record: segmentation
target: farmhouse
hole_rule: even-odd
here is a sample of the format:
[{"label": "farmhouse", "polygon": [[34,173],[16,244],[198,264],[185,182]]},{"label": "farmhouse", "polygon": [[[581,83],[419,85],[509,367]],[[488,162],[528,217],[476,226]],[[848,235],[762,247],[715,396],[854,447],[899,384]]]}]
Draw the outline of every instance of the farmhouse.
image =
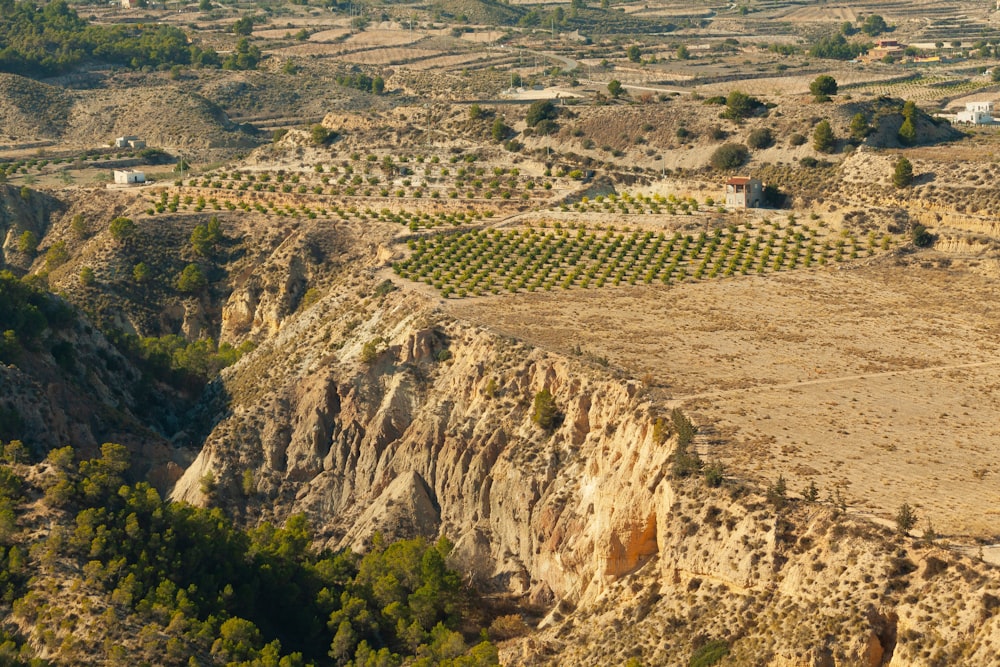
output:
[{"label": "farmhouse", "polygon": [[762,182],[758,179],[747,177],[731,177],[726,184],[726,208],[759,208],[763,201],[763,189]]},{"label": "farmhouse", "polygon": [[979,101],[966,103],[966,107],[964,111],[958,112],[955,117],[956,122],[978,125],[987,124],[991,124],[995,121],[992,116],[993,106],[992,102]]},{"label": "farmhouse", "polygon": [[114,145],[115,148],[127,148],[140,149],[146,147],[146,143],[137,136],[125,136],[116,138]]},{"label": "farmhouse", "polygon": [[903,57],[906,46],[895,40],[880,40],[876,42],[875,46],[868,50],[865,59],[870,62],[879,61],[889,57],[895,59]]},{"label": "farmhouse", "polygon": [[144,172],[132,170],[113,170],[114,183],[120,185],[127,185],[145,183],[145,177]]}]

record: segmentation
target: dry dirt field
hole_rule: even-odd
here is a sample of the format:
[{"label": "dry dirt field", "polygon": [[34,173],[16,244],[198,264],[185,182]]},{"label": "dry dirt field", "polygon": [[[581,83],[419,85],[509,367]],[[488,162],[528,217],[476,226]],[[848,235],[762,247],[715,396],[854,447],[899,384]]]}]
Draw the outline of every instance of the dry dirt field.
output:
[{"label": "dry dirt field", "polygon": [[872,266],[788,273],[682,285],[674,288],[613,288],[447,302],[456,315],[544,346],[569,351],[576,347],[652,382],[658,393],[691,412],[702,429],[702,455],[726,461],[737,474],[772,482],[782,473],[796,494],[814,480],[824,499],[837,489],[851,509],[888,519],[903,501],[916,507],[925,529],[929,520],[942,535],[988,537],[995,531],[1000,483],[1000,429],[995,418],[1000,408],[1000,327],[993,302],[998,282],[955,270],[894,266],[891,258]]}]

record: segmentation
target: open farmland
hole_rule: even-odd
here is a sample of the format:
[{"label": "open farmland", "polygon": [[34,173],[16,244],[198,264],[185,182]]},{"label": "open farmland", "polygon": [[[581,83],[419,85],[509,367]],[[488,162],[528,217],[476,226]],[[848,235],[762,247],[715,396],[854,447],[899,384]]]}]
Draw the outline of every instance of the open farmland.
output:
[{"label": "open farmland", "polygon": [[732,470],[769,483],[782,473],[797,494],[813,480],[825,497],[838,493],[851,508],[886,518],[904,501],[920,509],[938,531],[954,537],[993,535],[997,519],[993,500],[1000,491],[1000,433],[994,417],[1000,404],[999,328],[991,298],[997,288],[995,281],[972,274],[910,264],[897,267],[885,260],[844,270],[833,268],[683,284],[668,289],[638,286],[609,291],[575,290],[453,301],[452,311],[496,330],[624,368],[647,381],[657,393],[692,412],[703,429],[702,455],[723,460]]}]

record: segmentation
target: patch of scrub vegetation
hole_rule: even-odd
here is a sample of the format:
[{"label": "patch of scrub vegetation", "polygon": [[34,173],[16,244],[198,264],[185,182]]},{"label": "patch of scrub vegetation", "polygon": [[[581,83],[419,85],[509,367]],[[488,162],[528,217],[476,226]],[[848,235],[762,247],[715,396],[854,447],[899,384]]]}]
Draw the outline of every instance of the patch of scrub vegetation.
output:
[{"label": "patch of scrub vegetation", "polygon": [[[497,664],[497,649],[473,625],[488,627],[488,620],[459,576],[444,563],[453,545],[444,538],[432,544],[416,539],[386,544],[377,535],[367,555],[314,549],[311,527],[302,515],[291,516],[282,528],[268,523],[248,531],[236,527],[221,510],[165,501],[149,484],[125,484],[130,460],[126,448],[106,442],[97,458],[78,461],[71,446],[49,452],[40,475],[27,463],[18,442],[2,448],[5,462],[0,469],[0,585],[14,616],[40,636],[35,638],[58,663],[89,662],[96,654],[113,661],[128,656],[161,664],[254,664],[265,665],[344,664],[402,664],[479,666]],[[96,632],[75,613],[69,615],[46,588],[58,580],[89,608],[96,604],[104,613]],[[13,517],[30,512],[45,517],[46,529],[17,525]],[[214,479],[203,479],[202,488],[212,501],[215,489]],[[127,629],[144,627],[136,636]],[[252,477],[244,487],[252,493]]]}]

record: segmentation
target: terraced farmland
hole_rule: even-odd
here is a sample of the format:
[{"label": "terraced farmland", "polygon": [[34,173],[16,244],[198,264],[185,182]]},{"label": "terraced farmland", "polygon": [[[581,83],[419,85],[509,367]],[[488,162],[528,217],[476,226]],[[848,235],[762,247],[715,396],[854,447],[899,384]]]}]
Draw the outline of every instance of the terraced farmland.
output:
[{"label": "terraced farmland", "polygon": [[974,92],[980,89],[995,85],[988,77],[972,78],[962,78],[934,76],[918,76],[913,78],[895,81],[852,84],[843,87],[843,91],[858,91],[880,96],[891,96],[919,102],[937,101],[945,97],[952,97]]},{"label": "terraced farmland", "polygon": [[891,236],[857,238],[847,231],[836,234],[790,221],[783,229],[780,222],[765,221],[756,228],[751,223],[694,234],[574,227],[537,228],[474,230],[456,234],[425,236],[406,242],[413,255],[393,266],[398,276],[428,284],[447,297],[483,296],[511,292],[597,287],[659,283],[663,285],[753,273],[760,274],[828,264],[873,255],[893,244]]},{"label": "terraced farmland", "polygon": [[[633,194],[626,192],[621,194],[611,193],[607,195],[599,195],[593,199],[584,196],[579,202],[571,204],[560,204],[558,210],[585,213],[654,214],[690,214],[700,210],[698,201],[692,197],[678,197],[672,194],[665,196],[658,193],[648,196],[641,193]],[[711,207],[722,203],[709,196],[704,201],[705,206]]]}]

